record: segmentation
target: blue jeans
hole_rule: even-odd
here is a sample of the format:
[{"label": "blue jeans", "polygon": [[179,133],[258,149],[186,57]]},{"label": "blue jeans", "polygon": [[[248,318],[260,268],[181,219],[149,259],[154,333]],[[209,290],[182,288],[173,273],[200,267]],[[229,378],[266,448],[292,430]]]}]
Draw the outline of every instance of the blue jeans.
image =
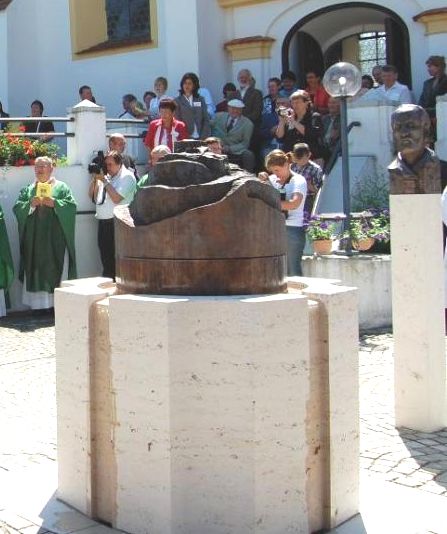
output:
[{"label": "blue jeans", "polygon": [[287,238],[287,272],[288,276],[302,276],[301,261],[305,244],[306,237],[305,236],[305,232],[304,227],[286,226]]}]

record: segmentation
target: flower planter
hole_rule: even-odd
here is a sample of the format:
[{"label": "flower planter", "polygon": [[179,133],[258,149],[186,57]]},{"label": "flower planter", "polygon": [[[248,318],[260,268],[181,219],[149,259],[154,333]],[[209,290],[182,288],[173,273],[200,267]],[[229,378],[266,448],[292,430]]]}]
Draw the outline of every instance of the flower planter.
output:
[{"label": "flower planter", "polygon": [[375,243],[375,239],[371,237],[363,239],[357,241],[353,240],[352,245],[355,250],[362,251],[366,251],[370,249],[374,244]]},{"label": "flower planter", "polygon": [[315,253],[318,254],[324,255],[325,254],[330,254],[332,250],[332,240],[328,239],[326,240],[317,240],[313,241],[313,248]]}]

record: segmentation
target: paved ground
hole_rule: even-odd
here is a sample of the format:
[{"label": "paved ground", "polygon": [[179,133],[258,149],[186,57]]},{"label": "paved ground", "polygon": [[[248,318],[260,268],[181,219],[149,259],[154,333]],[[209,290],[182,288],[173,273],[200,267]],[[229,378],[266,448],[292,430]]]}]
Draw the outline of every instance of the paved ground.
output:
[{"label": "paved ground", "polygon": [[[87,534],[110,534],[111,530],[84,517],[54,499],[54,491],[57,486],[54,330],[53,323],[48,317],[21,317],[0,319],[0,533],[42,534],[49,531],[61,534],[80,532]],[[362,516],[336,530],[341,534],[430,534],[447,534],[447,430],[430,434],[394,428],[392,386],[393,363],[392,356],[392,336],[386,333],[362,336],[360,346]]]},{"label": "paved ground", "polygon": [[403,428],[396,430],[394,426],[393,401],[393,358],[392,354],[393,344],[391,334],[363,336],[360,343],[361,439],[361,468],[380,479],[447,497],[447,429],[434,433],[424,433]]}]

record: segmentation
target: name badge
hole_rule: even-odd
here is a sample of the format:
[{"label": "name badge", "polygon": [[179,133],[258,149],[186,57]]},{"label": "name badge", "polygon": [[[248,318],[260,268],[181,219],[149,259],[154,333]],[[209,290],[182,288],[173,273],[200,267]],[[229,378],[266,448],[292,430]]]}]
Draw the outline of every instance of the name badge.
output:
[{"label": "name badge", "polygon": [[201,107],[202,105],[202,103],[200,102],[195,101],[194,103],[193,101],[193,106],[196,107]]}]

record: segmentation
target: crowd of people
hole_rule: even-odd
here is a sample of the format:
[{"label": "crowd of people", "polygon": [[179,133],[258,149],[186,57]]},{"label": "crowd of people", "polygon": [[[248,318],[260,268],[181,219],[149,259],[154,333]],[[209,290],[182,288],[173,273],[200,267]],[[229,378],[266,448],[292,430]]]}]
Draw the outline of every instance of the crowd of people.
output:
[{"label": "crowd of people", "polygon": [[[214,153],[227,155],[230,161],[251,172],[257,172],[259,178],[281,191],[281,207],[286,215],[288,250],[288,275],[301,275],[301,261],[305,240],[303,225],[305,211],[311,212],[317,192],[321,188],[328,162],[338,149],[340,133],[340,109],[338,100],[329,96],[322,85],[319,72],[307,71],[305,88],[298,88],[295,74],[289,71],[268,80],[266,96],[258,88],[249,69],[241,69],[237,76],[237,83],[229,82],[223,86],[223,99],[214,106],[210,91],[202,87],[196,73],[187,72],[180,81],[177,97],[168,96],[168,80],[162,76],[155,79],[153,91],[146,91],[140,103],[134,94],[123,95],[123,118],[142,119],[149,123],[143,142],[149,151],[149,171],[140,179],[134,160],[126,151],[126,140],[122,134],[112,134],[109,139],[109,152],[105,155],[101,153],[92,163],[89,193],[95,205],[98,222],[98,243],[104,276],[115,278],[113,210],[116,205],[129,203],[139,187],[150,185],[156,163],[165,155],[175,150],[175,142],[187,139],[201,140]],[[54,178],[52,161],[48,158],[36,158],[34,182],[22,190],[14,209],[19,227],[21,259],[19,277],[24,283],[24,302],[32,308],[47,308],[52,306],[52,295],[65,273],[72,278],[76,275],[74,240],[75,202],[68,186]],[[415,99],[408,87],[398,82],[398,71],[393,65],[375,66],[371,74],[362,76],[362,87],[354,99],[394,101],[400,104],[413,103]],[[437,96],[447,93],[447,81],[444,56],[431,56],[426,63],[430,77],[424,84],[419,104],[426,109],[434,123]],[[52,122],[44,119],[42,101],[36,100],[31,103],[31,117],[43,119],[24,123],[26,133],[45,133],[44,140],[49,140],[54,129]],[[96,101],[91,88],[85,85],[79,89],[80,100]],[[0,102],[0,118],[8,116]],[[35,247],[36,238],[41,245]]]},{"label": "crowd of people", "polygon": [[[283,149],[287,152],[291,151],[295,143],[303,142],[309,145],[313,159],[325,167],[336,149],[340,134],[339,101],[329,96],[322,84],[320,72],[312,71],[305,72],[305,83],[299,88],[296,75],[291,71],[283,72],[280,77],[272,77],[267,81],[266,95],[256,86],[256,81],[249,69],[242,69],[238,72],[236,82],[225,82],[222,91],[222,100],[215,105],[210,91],[200,83],[198,76],[190,71],[183,75],[177,89],[169,89],[168,80],[161,76],[154,79],[153,90],[144,91],[141,102],[134,94],[128,93],[122,97],[123,111],[118,118],[143,120],[148,122],[148,128],[144,143],[150,151],[159,144],[167,145],[173,151],[175,141],[187,138],[204,140],[211,136],[220,138],[223,151],[233,161],[252,171],[263,171],[265,156],[273,149]],[[394,65],[376,65],[370,75],[366,74],[362,76],[362,87],[352,99],[387,101],[403,104],[417,102],[413,94],[408,87],[398,81],[398,71]],[[430,56],[426,62],[430,77],[424,84],[418,103],[428,111],[431,117],[435,117],[436,97],[447,93],[447,80],[445,60],[443,56]],[[46,133],[39,139],[50,140],[55,127],[50,120],[24,122],[26,133]],[[44,104],[36,99],[31,103],[30,116],[35,119],[44,117]],[[79,88],[79,99],[97,102],[90,86],[84,85]],[[9,116],[0,104],[0,118]]]}]

